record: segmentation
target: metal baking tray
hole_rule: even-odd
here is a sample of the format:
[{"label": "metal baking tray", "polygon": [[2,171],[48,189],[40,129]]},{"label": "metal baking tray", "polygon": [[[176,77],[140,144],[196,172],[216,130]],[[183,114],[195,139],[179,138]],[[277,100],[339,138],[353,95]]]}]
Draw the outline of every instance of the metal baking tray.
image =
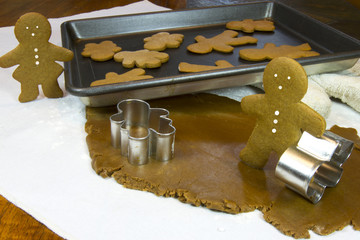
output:
[{"label": "metal baking tray", "polygon": [[[308,42],[314,50],[319,52],[321,56],[297,59],[304,67],[308,74],[312,74],[343,70],[354,65],[360,56],[360,41],[345,34],[278,2],[259,2],[252,3],[176,11],[169,11],[78,20],[64,22],[61,27],[63,46],[74,52],[74,60],[65,63],[65,84],[68,92],[79,97],[85,105],[94,107],[101,106],[114,105],[122,99],[135,98],[144,100],[236,86],[246,85],[261,82],[262,74],[267,62],[250,62],[239,59],[238,51],[242,48],[262,48],[265,43],[270,42],[274,43],[278,46],[283,44],[296,45]],[[133,51],[143,49],[143,39],[161,31],[167,31],[171,33],[181,33],[185,36],[182,45],[177,49],[168,49],[164,51],[170,55],[170,60],[157,69],[145,69],[147,74],[155,77],[152,79],[135,81],[94,87],[90,87],[90,83],[95,80],[104,79],[107,72],[123,73],[129,70],[113,60],[102,62],[96,62],[80,55],[86,43],[111,40],[124,50]],[[209,38],[226,30],[225,24],[230,21],[247,19],[269,19],[274,21],[276,28],[273,33],[257,32],[250,35],[259,39],[256,46],[252,45],[235,47],[233,53],[222,53],[214,52],[203,55],[194,54],[186,50],[186,46],[195,42],[194,38],[199,34]],[[221,59],[227,60],[237,67],[196,73],[180,73],[177,66],[181,62],[209,65],[214,65],[215,61]],[[239,31],[239,36],[248,35]]]}]

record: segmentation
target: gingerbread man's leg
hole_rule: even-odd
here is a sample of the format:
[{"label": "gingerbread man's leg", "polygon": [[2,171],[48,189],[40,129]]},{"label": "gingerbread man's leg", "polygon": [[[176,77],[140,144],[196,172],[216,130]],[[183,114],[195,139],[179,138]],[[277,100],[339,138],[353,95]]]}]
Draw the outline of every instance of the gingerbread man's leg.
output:
[{"label": "gingerbread man's leg", "polygon": [[58,82],[55,80],[56,81],[51,81],[42,84],[42,88],[45,96],[49,98],[59,98],[63,96],[63,92],[59,86]]},{"label": "gingerbread man's leg", "polygon": [[27,102],[35,100],[38,97],[39,93],[38,85],[31,83],[25,82],[21,82],[21,93],[18,98],[20,102]]},{"label": "gingerbread man's leg", "polygon": [[261,169],[264,167],[267,162],[272,151],[272,149],[271,148],[267,148],[260,143],[252,136],[251,136],[246,146],[240,153],[240,158],[242,162],[251,167]]}]

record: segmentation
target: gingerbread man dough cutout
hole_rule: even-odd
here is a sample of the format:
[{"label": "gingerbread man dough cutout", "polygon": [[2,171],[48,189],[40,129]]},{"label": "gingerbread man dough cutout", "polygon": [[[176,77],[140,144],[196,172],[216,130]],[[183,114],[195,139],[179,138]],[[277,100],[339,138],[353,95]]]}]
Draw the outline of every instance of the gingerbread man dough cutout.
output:
[{"label": "gingerbread man dough cutout", "polygon": [[92,60],[97,61],[105,61],[109,60],[113,58],[114,54],[122,50],[122,48],[116,45],[116,44],[109,40],[105,40],[100,43],[89,43],[85,44],[85,47],[81,54],[82,56],[86,57],[90,57]]},{"label": "gingerbread man dough cutout", "polygon": [[242,99],[241,106],[244,112],[257,117],[256,125],[248,141],[246,146],[240,153],[241,161],[250,166],[256,168],[263,168],[267,162],[271,152],[274,151],[280,156],[288,147],[297,143],[301,136],[302,131],[306,131],[315,136],[319,137],[324,133],[326,124],[324,118],[305,104],[300,102],[307,90],[308,82],[307,76],[305,71],[300,64],[291,58],[283,57],[272,59],[265,69],[263,79],[265,94],[259,94],[247,96]]},{"label": "gingerbread man dough cutout", "polygon": [[132,51],[125,51],[119,52],[114,55],[114,60],[117,62],[121,62],[124,68],[134,68],[135,66],[139,68],[156,68],[160,67],[162,63],[166,63],[169,59],[169,55],[167,53],[155,51],[150,51],[146,49],[142,49],[144,50]]},{"label": "gingerbread man dough cutout", "polygon": [[231,53],[235,49],[231,46],[236,46],[248,44],[254,44],[258,41],[256,38],[248,36],[236,37],[238,36],[238,32],[230,30],[227,30],[222,33],[211,38],[206,38],[201,35],[196,36],[195,39],[197,43],[192,44],[187,47],[188,51],[200,54],[204,54],[212,52],[213,50],[226,53]]},{"label": "gingerbread man dough cutout", "polygon": [[311,46],[307,43],[302,44],[297,46],[283,45],[278,47],[272,43],[266,43],[262,49],[251,48],[247,49],[240,49],[239,54],[240,58],[250,61],[258,61],[269,60],[273,59],[277,57],[288,57],[292,58],[311,57],[321,55],[315,51],[311,51]]},{"label": "gingerbread man dough cutout", "polygon": [[51,26],[47,19],[41,14],[32,12],[21,16],[16,23],[14,31],[19,44],[16,48],[1,57],[0,58],[0,66],[5,68],[10,67],[15,65],[19,65],[13,73],[13,78],[21,83],[21,93],[19,96],[19,102],[26,102],[35,100],[39,94],[38,85],[41,85],[45,96],[51,98],[58,98],[63,96],[63,92],[59,86],[57,79],[63,71],[63,67],[54,61],[70,61],[73,57],[73,52],[69,50],[52,44],[48,42],[51,34]]},{"label": "gingerbread man dough cutout", "polygon": [[145,70],[140,68],[136,68],[122,74],[118,74],[114,72],[110,72],[105,74],[105,79],[99,80],[97,80],[91,83],[90,86],[99,86],[103,85],[120,83],[125,82],[131,81],[148,79],[153,78],[151,75],[145,75]]},{"label": "gingerbread man dough cutout", "polygon": [[262,20],[255,20],[255,21],[251,19],[245,19],[241,21],[232,21],[227,23],[226,26],[229,29],[235,30],[239,30],[248,33],[252,33],[255,31],[274,31],[275,29],[274,23],[272,21]]},{"label": "gingerbread man dough cutout", "polygon": [[226,68],[234,67],[232,64],[225,60],[219,60],[215,62],[215,66],[202,65],[196,64],[192,64],[185,62],[180,62],[178,66],[178,70],[181,72],[197,72],[213,70],[221,69]]},{"label": "gingerbread man dough cutout", "polygon": [[183,42],[184,36],[183,34],[171,34],[167,32],[160,32],[144,39],[145,44],[144,45],[144,49],[146,49],[154,51],[163,51],[167,48],[178,48],[181,44]]}]

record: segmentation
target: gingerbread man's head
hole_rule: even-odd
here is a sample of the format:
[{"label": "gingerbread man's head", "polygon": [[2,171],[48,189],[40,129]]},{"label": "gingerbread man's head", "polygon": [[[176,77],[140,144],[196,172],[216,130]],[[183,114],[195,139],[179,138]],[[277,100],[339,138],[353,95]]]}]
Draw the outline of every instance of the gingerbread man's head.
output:
[{"label": "gingerbread man's head", "polygon": [[51,26],[47,19],[42,15],[38,13],[31,12],[26,14],[25,14],[19,18],[15,25],[15,35],[19,43],[25,43],[27,44],[43,42],[48,42],[51,35]]},{"label": "gingerbread man's head", "polygon": [[294,60],[290,58],[284,57],[280,57],[272,60],[266,67],[264,72],[263,81],[265,93],[267,98],[272,102],[282,102],[286,104],[294,103],[299,102],[303,98],[307,91],[308,85],[308,81],[306,72],[300,64]]}]

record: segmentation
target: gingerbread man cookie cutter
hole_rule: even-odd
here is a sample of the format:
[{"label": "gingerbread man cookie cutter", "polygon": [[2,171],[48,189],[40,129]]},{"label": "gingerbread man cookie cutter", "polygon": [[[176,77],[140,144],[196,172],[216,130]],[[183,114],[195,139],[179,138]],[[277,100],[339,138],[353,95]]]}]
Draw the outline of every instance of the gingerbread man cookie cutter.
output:
[{"label": "gingerbread man cookie cutter", "polygon": [[127,157],[130,164],[137,165],[147,164],[150,157],[160,161],[168,161],[174,157],[174,151],[175,135],[176,129],[172,125],[172,120],[168,118],[169,112],[168,110],[161,108],[150,108],[150,105],[144,101],[136,99],[129,99],[119,102],[117,106],[118,112],[110,117],[111,129],[111,142],[113,147],[120,148],[121,155]]},{"label": "gingerbread man cookie cutter", "polygon": [[326,130],[321,138],[314,137],[305,131],[296,146],[289,147],[281,156],[275,170],[275,176],[284,182],[286,186],[303,196],[315,204],[320,201],[324,193],[326,187],[335,187],[340,180],[343,172],[342,165],[350,156],[354,146],[353,142]]}]

